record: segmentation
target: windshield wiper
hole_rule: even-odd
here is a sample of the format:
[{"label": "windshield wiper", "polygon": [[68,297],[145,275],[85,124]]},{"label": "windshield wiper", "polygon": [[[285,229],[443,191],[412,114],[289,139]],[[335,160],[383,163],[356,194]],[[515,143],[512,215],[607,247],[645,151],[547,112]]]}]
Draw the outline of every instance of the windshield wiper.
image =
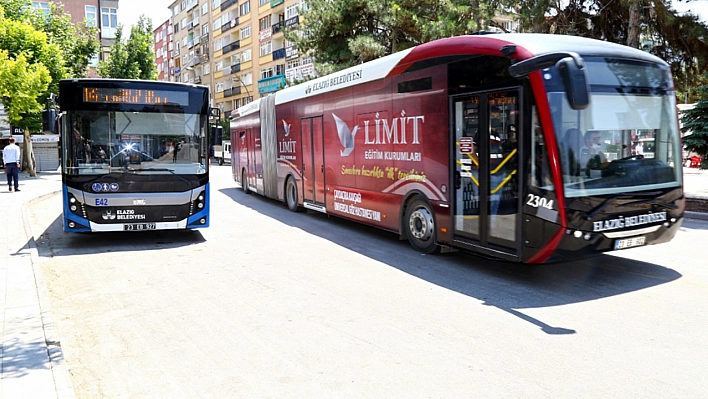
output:
[{"label": "windshield wiper", "polygon": [[140,169],[129,169],[133,172],[148,171],[165,171],[170,173],[178,177],[183,181],[187,183],[189,183],[189,181],[177,173],[175,173],[173,169],[165,168],[142,168]]},{"label": "windshield wiper", "polygon": [[678,206],[674,204],[661,202],[654,199],[646,199],[648,200],[644,200],[627,203],[619,205],[621,207],[637,205],[646,204],[656,205],[670,209],[678,209]]},{"label": "windshield wiper", "polygon": [[[653,192],[648,192],[633,194],[620,194],[611,196],[605,200],[596,207],[585,214],[584,217],[587,221],[591,219],[613,201],[617,199],[621,199],[623,198],[627,199],[635,197],[644,197],[649,196],[654,197],[663,193],[660,191],[651,191]],[[672,204],[659,202],[654,198],[650,198],[645,200],[636,201],[619,205],[620,207],[644,204],[651,204],[666,207],[670,209],[677,209],[678,207]]]},{"label": "windshield wiper", "polygon": [[591,219],[613,201],[620,198],[624,197],[627,198],[625,193],[620,195],[614,195],[608,198],[599,204],[598,206],[591,210],[585,213],[584,217],[587,221]]}]

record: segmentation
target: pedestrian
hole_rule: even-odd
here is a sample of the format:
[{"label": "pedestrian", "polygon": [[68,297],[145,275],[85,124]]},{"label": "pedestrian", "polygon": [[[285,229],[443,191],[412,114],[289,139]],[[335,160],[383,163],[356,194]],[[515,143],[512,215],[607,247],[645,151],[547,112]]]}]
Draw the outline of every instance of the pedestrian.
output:
[{"label": "pedestrian", "polygon": [[19,173],[21,164],[20,163],[20,148],[15,143],[14,137],[9,138],[9,143],[3,150],[3,160],[5,164],[9,191],[11,192],[13,188],[13,180],[14,182],[14,187],[15,191],[20,191],[19,186]]}]

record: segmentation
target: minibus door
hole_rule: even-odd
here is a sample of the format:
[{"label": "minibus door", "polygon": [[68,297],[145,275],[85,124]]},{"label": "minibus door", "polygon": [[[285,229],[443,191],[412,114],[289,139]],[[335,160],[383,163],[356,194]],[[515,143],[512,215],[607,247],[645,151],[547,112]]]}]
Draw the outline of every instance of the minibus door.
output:
[{"label": "minibus door", "polygon": [[519,89],[501,91],[466,94],[452,98],[452,125],[454,137],[454,164],[452,168],[455,197],[453,215],[455,239],[458,244],[465,244],[475,247],[483,247],[517,256],[520,249],[518,244],[519,204],[519,130]]}]

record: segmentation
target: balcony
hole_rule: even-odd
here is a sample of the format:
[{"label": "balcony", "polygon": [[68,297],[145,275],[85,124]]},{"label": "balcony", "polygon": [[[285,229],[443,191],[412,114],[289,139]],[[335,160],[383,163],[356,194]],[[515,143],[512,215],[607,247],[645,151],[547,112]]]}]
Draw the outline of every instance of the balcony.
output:
[{"label": "balcony", "polygon": [[274,35],[277,33],[281,32],[285,26],[285,21],[281,21],[273,25],[272,26],[272,34]]},{"label": "balcony", "polygon": [[189,22],[187,25],[187,30],[191,30],[195,27],[194,26],[193,22]]},{"label": "balcony", "polygon": [[241,87],[239,86],[240,87],[236,87],[224,90],[223,93],[224,98],[234,96],[240,94],[241,94]]},{"label": "balcony", "polygon": [[209,33],[202,35],[199,40],[200,44],[208,44],[209,40]]},{"label": "balcony", "polygon": [[273,8],[284,3],[284,0],[271,0],[270,3],[270,7]]},{"label": "balcony", "polygon": [[222,48],[222,54],[226,54],[240,48],[240,41],[238,40],[227,45]]},{"label": "balcony", "polygon": [[283,89],[286,85],[285,75],[278,75],[260,80],[258,82],[258,90],[259,94],[271,93]]},{"label": "balcony", "polygon": [[220,9],[223,11],[227,9],[231,6],[237,3],[237,0],[225,0],[221,5]]},{"label": "balcony", "polygon": [[272,52],[272,56],[273,60],[282,59],[280,58],[285,58],[286,54],[286,48],[282,48]]},{"label": "balcony", "polygon": [[231,65],[230,69],[230,73],[236,73],[240,71],[241,70],[240,63],[236,64]]},{"label": "balcony", "polygon": [[199,84],[202,83],[202,77],[200,76],[195,76],[194,80],[194,84],[195,83]]},{"label": "balcony", "polygon": [[221,32],[223,33],[229,30],[234,28],[234,27],[238,26],[239,22],[239,18],[238,17],[229,21],[221,26]]}]

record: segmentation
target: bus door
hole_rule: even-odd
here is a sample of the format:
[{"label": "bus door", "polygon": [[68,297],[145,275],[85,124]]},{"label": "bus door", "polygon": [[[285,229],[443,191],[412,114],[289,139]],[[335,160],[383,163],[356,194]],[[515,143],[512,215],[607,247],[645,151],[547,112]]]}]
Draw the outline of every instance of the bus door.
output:
[{"label": "bus door", "polygon": [[325,201],[324,194],[324,150],[323,117],[321,116],[307,118],[301,118],[301,128],[302,158],[303,159],[302,172],[303,175],[302,184],[303,201],[320,205],[324,205]]},{"label": "bus door", "polygon": [[247,185],[251,188],[255,188],[258,193],[262,193],[262,191],[258,191],[258,177],[262,175],[261,148],[260,131],[253,128],[247,128],[245,133],[246,137],[247,159],[246,169]]},{"label": "bus door", "polygon": [[520,88],[501,91],[468,94],[452,97],[452,126],[454,134],[454,163],[452,167],[455,191],[454,210],[453,209],[455,242],[473,247],[484,247],[518,256],[520,252],[519,224],[520,194],[519,162],[520,138],[519,130],[521,118],[519,114]]}]

